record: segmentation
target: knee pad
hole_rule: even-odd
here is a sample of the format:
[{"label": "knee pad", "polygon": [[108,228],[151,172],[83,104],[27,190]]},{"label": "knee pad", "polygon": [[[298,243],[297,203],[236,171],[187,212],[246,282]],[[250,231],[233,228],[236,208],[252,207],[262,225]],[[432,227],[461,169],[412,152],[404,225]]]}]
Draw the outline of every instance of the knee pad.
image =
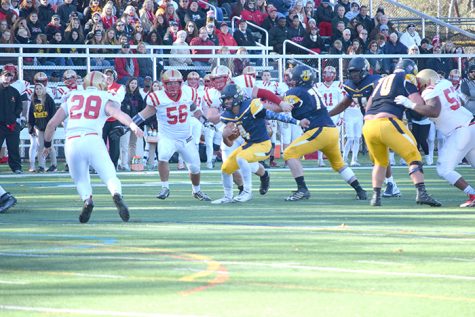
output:
[{"label": "knee pad", "polygon": [[409,163],[409,166],[416,165],[418,166],[414,167],[410,167],[409,175],[411,175],[416,172],[419,171],[423,174],[423,163],[420,161],[413,161]]},{"label": "knee pad", "polygon": [[199,174],[200,172],[200,165],[198,164],[189,164],[188,167],[189,172],[192,174]]},{"label": "knee pad", "polygon": [[454,185],[458,179],[462,178],[461,174],[460,174],[454,170],[450,170],[440,166],[437,166],[437,172],[439,176],[447,181],[452,185]]}]

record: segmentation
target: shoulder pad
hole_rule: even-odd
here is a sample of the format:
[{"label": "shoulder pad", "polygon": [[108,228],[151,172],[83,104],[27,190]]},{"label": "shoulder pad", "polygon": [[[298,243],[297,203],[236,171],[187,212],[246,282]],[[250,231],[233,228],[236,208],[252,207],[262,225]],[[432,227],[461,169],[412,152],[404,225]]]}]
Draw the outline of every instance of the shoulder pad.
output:
[{"label": "shoulder pad", "polygon": [[263,104],[262,103],[260,99],[256,98],[257,99],[253,99],[250,104],[250,109],[251,113],[254,117],[260,112],[264,109],[265,109]]}]

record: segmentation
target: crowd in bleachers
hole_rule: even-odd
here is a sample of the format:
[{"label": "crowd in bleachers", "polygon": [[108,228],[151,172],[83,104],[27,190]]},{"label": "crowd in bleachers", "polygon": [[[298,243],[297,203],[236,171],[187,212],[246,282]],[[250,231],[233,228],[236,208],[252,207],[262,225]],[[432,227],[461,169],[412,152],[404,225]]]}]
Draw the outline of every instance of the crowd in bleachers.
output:
[{"label": "crowd in bleachers", "polygon": [[[399,54],[462,53],[464,48],[455,46],[449,41],[442,43],[438,36],[432,39],[422,38],[417,31],[418,26],[410,22],[404,29],[398,30],[380,6],[372,18],[367,6],[355,1],[345,0],[231,0],[164,0],[126,1],[120,0],[108,1],[92,0],[88,2],[81,0],[1,0],[0,17],[0,43],[23,44],[93,44],[142,45],[142,49],[132,51],[138,53],[146,52],[147,45],[189,45],[190,49],[171,50],[177,54],[188,54],[207,53],[206,51],[193,49],[196,45],[219,46],[234,53],[229,47],[240,46],[254,46],[258,43],[266,44],[262,30],[253,27],[257,25],[269,33],[269,43],[275,53],[282,53],[284,40],[289,39],[317,53],[346,54]],[[122,69],[122,64],[115,58],[92,58],[91,66],[116,67],[119,74],[119,81],[129,73],[133,76],[143,78],[151,75],[153,69],[140,63],[142,59],[138,59],[134,69]],[[37,66],[76,66],[85,65],[85,59],[70,57],[39,57],[27,58],[25,62]],[[177,58],[160,62],[160,71],[163,63],[185,70],[197,66],[201,76],[205,74],[198,66],[209,65],[211,60],[200,58]],[[446,76],[456,66],[456,59],[437,59],[429,64],[422,58],[417,60],[420,69],[429,67]],[[375,73],[391,73],[397,60],[376,58],[370,61]],[[81,50],[77,48],[31,49],[39,54],[45,52],[75,53]],[[288,53],[293,54],[306,53],[295,46],[289,46]],[[90,51],[101,53],[115,53],[113,49],[102,48]],[[230,29],[234,16],[241,17],[236,22],[234,34]],[[0,64],[15,62],[15,58],[5,58],[0,59]],[[16,52],[13,45],[9,48],[1,48],[1,52]],[[468,67],[468,61],[463,61],[462,74]]]}]

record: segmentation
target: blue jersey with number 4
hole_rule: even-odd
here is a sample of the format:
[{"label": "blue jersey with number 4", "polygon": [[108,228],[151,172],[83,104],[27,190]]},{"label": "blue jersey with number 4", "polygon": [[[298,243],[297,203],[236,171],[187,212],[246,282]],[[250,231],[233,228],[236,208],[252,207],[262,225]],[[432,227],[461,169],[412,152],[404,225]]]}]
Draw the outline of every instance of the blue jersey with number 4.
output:
[{"label": "blue jersey with number 4", "polygon": [[286,101],[293,105],[292,116],[296,119],[301,120],[305,118],[311,122],[307,130],[313,129],[317,127],[333,127],[335,126],[329,115],[327,110],[319,96],[316,88],[312,86],[313,87],[296,87],[292,88],[286,92],[284,99]]}]

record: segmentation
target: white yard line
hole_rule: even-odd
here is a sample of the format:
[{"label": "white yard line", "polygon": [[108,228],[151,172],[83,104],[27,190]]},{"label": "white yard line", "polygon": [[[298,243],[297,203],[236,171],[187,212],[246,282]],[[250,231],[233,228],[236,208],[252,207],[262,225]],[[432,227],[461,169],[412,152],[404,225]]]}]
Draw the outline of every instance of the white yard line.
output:
[{"label": "white yard line", "polygon": [[18,285],[25,285],[30,284],[29,282],[19,281],[10,281],[0,280],[0,284]]},{"label": "white yard line", "polygon": [[100,316],[119,316],[130,317],[198,317],[198,315],[178,315],[172,314],[150,313],[130,312],[112,311],[102,310],[80,309],[65,309],[45,307],[16,306],[12,305],[0,305],[0,310],[21,311],[38,312],[42,313],[59,314],[89,315]]}]

